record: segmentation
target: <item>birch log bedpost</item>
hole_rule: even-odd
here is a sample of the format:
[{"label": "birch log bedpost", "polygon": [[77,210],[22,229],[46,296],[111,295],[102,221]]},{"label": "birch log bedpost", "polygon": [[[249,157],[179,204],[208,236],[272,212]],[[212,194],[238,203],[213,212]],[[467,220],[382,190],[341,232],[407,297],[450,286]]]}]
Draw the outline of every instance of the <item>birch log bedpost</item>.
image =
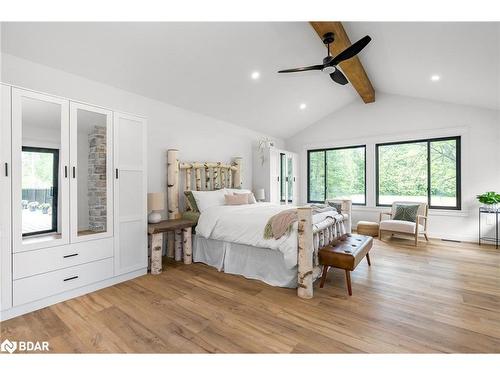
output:
[{"label": "birch log bedpost", "polygon": [[309,207],[298,208],[298,282],[297,293],[300,298],[309,299],[313,297],[313,244],[312,221],[312,209]]},{"label": "birch log bedpost", "polygon": [[233,186],[235,188],[241,188],[242,186],[242,158],[240,157],[235,157],[233,162],[233,166],[235,166],[236,170],[234,171]]},{"label": "birch log bedpost", "polygon": [[168,219],[175,219],[179,218],[179,208],[178,204],[179,200],[179,169],[178,154],[178,150],[172,149],[167,150],[167,174],[168,212]]},{"label": "birch log bedpost", "polygon": [[[167,176],[168,210],[168,219],[176,219],[180,218],[179,207],[179,171],[178,150],[174,149],[169,149],[167,152]],[[182,249],[182,235],[175,233],[172,240],[172,235],[169,235],[167,252],[169,257],[173,256],[180,259],[180,255],[177,254],[179,250],[177,249]]]}]

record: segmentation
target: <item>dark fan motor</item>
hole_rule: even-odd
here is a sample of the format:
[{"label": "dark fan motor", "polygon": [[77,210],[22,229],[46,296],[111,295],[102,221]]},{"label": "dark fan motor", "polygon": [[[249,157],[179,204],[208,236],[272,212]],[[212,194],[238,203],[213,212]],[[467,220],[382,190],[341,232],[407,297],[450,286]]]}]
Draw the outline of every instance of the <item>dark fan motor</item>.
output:
[{"label": "dark fan motor", "polygon": [[316,70],[320,70],[330,75],[331,79],[338,84],[344,85],[348,83],[348,81],[344,74],[336,66],[341,62],[349,59],[355,56],[371,41],[371,37],[367,35],[356,42],[334,57],[330,54],[330,45],[334,40],[334,34],[330,32],[323,35],[323,43],[327,46],[328,56],[323,59],[323,64],[291,69],[282,70],[277,73],[290,73]]}]

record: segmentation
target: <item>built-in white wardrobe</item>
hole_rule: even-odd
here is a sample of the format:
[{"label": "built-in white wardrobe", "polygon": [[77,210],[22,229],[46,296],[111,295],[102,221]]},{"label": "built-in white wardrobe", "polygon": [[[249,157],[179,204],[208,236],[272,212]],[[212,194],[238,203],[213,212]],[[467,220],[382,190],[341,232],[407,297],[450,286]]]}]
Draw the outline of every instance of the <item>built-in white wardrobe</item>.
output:
[{"label": "built-in white wardrobe", "polygon": [[298,204],[298,154],[271,146],[266,146],[254,151],[253,170],[253,182],[255,190],[263,188],[265,192],[265,200],[269,202],[280,204]]},{"label": "built-in white wardrobe", "polygon": [[125,114],[96,106],[6,85],[1,85],[0,155],[2,168],[0,184],[0,262],[1,280],[0,311],[2,320],[147,273],[147,217],[146,120],[142,117]]}]

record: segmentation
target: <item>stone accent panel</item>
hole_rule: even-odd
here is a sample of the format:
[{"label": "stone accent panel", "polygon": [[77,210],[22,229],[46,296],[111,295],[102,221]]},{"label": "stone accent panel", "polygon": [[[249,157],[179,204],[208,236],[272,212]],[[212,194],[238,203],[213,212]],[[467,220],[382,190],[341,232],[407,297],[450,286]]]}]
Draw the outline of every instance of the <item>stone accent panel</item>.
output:
[{"label": "stone accent panel", "polygon": [[95,126],[93,130],[89,133],[88,180],[89,219],[89,230],[95,232],[103,232],[107,230],[107,203],[106,188],[107,184],[106,167],[106,157],[107,153],[106,144],[106,128],[102,126]]}]

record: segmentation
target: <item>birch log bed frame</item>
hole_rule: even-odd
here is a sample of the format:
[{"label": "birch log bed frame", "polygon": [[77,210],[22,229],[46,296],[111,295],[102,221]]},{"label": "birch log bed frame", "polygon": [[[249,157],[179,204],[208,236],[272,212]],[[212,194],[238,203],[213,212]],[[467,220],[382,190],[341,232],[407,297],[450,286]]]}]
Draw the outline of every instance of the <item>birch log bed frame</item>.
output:
[{"label": "birch log bed frame", "polygon": [[[242,157],[235,157],[230,164],[219,162],[179,162],[179,151],[175,149],[168,149],[167,154],[167,191],[168,219],[177,219],[181,217],[179,198],[180,184],[183,180],[183,191],[196,190],[215,190],[223,188],[242,188]],[[314,277],[320,275],[321,271],[319,265],[314,265],[313,258],[318,249],[334,242],[337,238],[338,229],[336,220],[328,218],[312,227],[312,207],[298,207],[298,220],[297,295],[302,298],[308,299],[313,297],[313,285]],[[174,236],[169,238],[169,256],[181,261],[182,242],[191,241],[191,233],[176,231]],[[346,209],[351,215],[351,201],[341,200],[342,210]],[[184,263],[189,265],[192,261],[192,255],[190,250],[188,254],[184,254]],[[186,198],[185,204],[186,210],[191,210]]]}]

